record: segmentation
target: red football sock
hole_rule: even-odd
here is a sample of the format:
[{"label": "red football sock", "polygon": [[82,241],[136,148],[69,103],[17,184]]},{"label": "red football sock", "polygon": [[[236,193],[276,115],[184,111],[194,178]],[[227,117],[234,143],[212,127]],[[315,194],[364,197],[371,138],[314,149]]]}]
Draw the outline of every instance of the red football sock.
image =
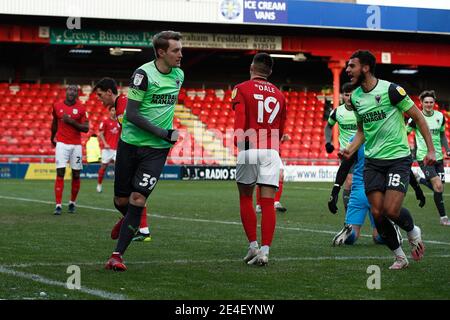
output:
[{"label": "red football sock", "polygon": [[147,220],[147,210],[145,206],[142,212],[140,223],[139,229],[140,228],[144,228],[148,227]]},{"label": "red football sock", "polygon": [[262,245],[270,246],[271,245],[275,229],[276,221],[276,216],[274,206],[274,199],[270,198],[261,198],[262,219],[261,222],[261,235]]},{"label": "red football sock", "polygon": [[101,167],[100,168],[98,172],[98,184],[102,184],[102,183],[106,169],[105,171],[105,168]]},{"label": "red football sock", "polygon": [[57,176],[56,179],[54,187],[55,197],[56,204],[61,204],[62,202],[62,198],[64,186],[64,177],[61,177]]},{"label": "red football sock", "polygon": [[242,223],[249,242],[257,241],[257,219],[255,210],[253,206],[253,196],[240,196],[240,214]]},{"label": "red football sock", "polygon": [[72,178],[72,184],[71,197],[71,201],[74,202],[75,202],[80,188],[80,178]]},{"label": "red football sock", "polygon": [[283,179],[280,179],[279,182],[279,188],[275,196],[275,197],[274,201],[278,201],[279,202],[281,198],[283,190]]},{"label": "red football sock", "polygon": [[258,186],[256,186],[256,204],[259,205],[260,205],[260,201],[261,197],[260,192],[260,187]]}]

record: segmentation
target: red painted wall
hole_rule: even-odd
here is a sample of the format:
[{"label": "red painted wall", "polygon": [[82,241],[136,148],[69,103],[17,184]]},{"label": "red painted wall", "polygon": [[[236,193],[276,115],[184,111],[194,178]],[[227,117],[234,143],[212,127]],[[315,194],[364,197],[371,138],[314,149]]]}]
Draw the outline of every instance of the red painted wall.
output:
[{"label": "red painted wall", "polygon": [[370,40],[338,38],[316,37],[290,37],[283,37],[283,51],[298,52],[309,53],[316,56],[330,57],[330,60],[342,60],[347,61],[351,54],[358,49],[363,49],[370,50],[376,57],[378,63],[381,63],[381,52],[391,52],[391,64],[415,65],[420,66],[441,66],[450,67],[450,44],[435,43],[437,44],[415,42],[397,41]]}]

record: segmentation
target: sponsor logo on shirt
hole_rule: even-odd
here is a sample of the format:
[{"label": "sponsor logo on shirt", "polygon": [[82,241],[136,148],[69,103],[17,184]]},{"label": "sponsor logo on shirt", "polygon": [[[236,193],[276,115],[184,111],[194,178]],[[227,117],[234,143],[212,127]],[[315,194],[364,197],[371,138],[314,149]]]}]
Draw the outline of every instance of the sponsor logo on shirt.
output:
[{"label": "sponsor logo on shirt", "polygon": [[340,125],[341,129],[348,130],[357,130],[357,125],[355,124],[342,124]]},{"label": "sponsor logo on shirt", "polygon": [[363,121],[364,123],[368,123],[377,121],[382,120],[386,118],[386,113],[382,110],[378,111],[375,111],[366,113],[362,115]]},{"label": "sponsor logo on shirt", "polygon": [[438,134],[440,134],[440,129],[430,129],[430,133],[433,135]]},{"label": "sponsor logo on shirt", "polygon": [[153,104],[162,104],[171,105],[175,104],[177,100],[177,96],[176,95],[164,94],[154,94],[151,102]]}]

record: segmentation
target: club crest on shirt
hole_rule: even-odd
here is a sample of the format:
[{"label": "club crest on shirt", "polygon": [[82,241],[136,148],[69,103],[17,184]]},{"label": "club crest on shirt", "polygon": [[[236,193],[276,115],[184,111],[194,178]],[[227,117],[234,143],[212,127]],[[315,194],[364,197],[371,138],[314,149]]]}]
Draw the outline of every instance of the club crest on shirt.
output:
[{"label": "club crest on shirt", "polygon": [[381,96],[380,95],[376,95],[375,98],[375,99],[377,103],[377,105],[379,105],[381,100]]},{"label": "club crest on shirt", "polygon": [[176,81],[176,86],[178,90],[180,87],[180,83],[181,83],[180,79],[176,79],[175,83]]},{"label": "club crest on shirt", "polygon": [[141,84],[144,77],[144,75],[140,74],[135,74],[133,81],[133,84],[137,86],[139,86]]},{"label": "club crest on shirt", "polygon": [[78,109],[73,109],[73,113],[74,115],[78,114]]}]

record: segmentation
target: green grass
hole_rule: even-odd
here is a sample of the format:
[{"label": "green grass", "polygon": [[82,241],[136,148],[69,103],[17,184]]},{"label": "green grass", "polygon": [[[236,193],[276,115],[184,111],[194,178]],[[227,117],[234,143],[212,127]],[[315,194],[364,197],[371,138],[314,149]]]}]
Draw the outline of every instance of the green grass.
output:
[{"label": "green grass", "polygon": [[[101,299],[105,297],[78,290],[69,290],[63,286],[70,274],[66,273],[67,267],[74,264],[81,268],[81,287],[109,294],[113,298],[167,300],[192,299],[450,299],[450,228],[440,226],[431,193],[427,193],[427,203],[424,209],[419,209],[412,193],[408,194],[405,204],[413,213],[416,223],[422,228],[424,239],[435,241],[426,243],[426,257],[419,263],[410,260],[410,267],[402,272],[387,270],[392,261],[391,254],[386,247],[373,244],[370,237],[361,237],[354,246],[331,247],[332,234],[342,228],[343,218],[341,201],[339,205],[341,213],[333,215],[328,212],[326,203],[331,185],[324,183],[286,183],[282,202],[288,209],[287,214],[277,214],[277,228],[271,251],[269,266],[263,268],[245,265],[241,260],[247,249],[246,238],[240,223],[238,198],[235,184],[231,182],[181,181],[160,181],[148,202],[153,240],[149,243],[132,243],[125,255],[128,271],[124,273],[115,273],[102,268],[116,244],[109,237],[111,228],[119,217],[112,204],[112,182],[106,180],[102,194],[95,193],[95,181],[83,180],[77,204],[96,208],[78,208],[76,215],[69,215],[65,205],[62,216],[53,216],[53,181],[0,180],[0,299]],[[368,290],[366,284],[369,275],[366,271],[369,265],[378,265],[381,270],[381,290]],[[65,183],[64,201],[66,205],[70,191],[70,182]],[[47,282],[43,283],[26,277],[30,275],[38,275]],[[369,235],[370,231],[367,220],[362,234]],[[38,201],[13,200],[13,198],[24,198]],[[404,241],[405,252],[409,251],[409,245]]]}]

